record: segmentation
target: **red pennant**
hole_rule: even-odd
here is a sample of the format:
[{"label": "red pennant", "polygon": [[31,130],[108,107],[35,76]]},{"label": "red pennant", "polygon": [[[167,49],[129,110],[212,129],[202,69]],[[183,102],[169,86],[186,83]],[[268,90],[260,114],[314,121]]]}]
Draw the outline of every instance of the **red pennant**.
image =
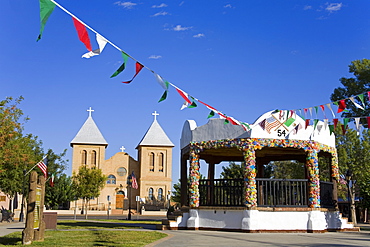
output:
[{"label": "red pennant", "polygon": [[175,88],[177,91],[184,99],[187,103],[192,104],[192,103],[187,96],[183,91],[177,88]]},{"label": "red pennant", "polygon": [[370,91],[366,92],[368,93],[368,96],[370,102]]},{"label": "red pennant", "polygon": [[307,129],[307,127],[308,127],[310,123],[310,119],[306,119],[305,122],[305,129]]},{"label": "red pennant", "polygon": [[341,125],[343,135],[347,134],[346,133],[346,132],[348,125],[347,126]]},{"label": "red pennant", "polygon": [[136,63],[136,72],[132,79],[128,81],[123,82],[121,83],[125,83],[128,84],[132,82],[137,75],[142,69],[144,66],[141,64],[137,62]]},{"label": "red pennant", "polygon": [[338,106],[338,112],[336,113],[339,113],[343,111],[343,109],[344,111],[346,107],[345,100],[340,100]]},{"label": "red pennant", "polygon": [[337,127],[338,119],[333,119],[334,127],[335,129]]},{"label": "red pennant", "polygon": [[370,128],[370,117],[367,117],[368,128]]},{"label": "red pennant", "polygon": [[92,51],[92,49],[89,37],[85,26],[79,21],[73,17],[72,17],[74,24],[75,27],[77,31],[80,41],[84,43],[87,49],[87,50]]}]

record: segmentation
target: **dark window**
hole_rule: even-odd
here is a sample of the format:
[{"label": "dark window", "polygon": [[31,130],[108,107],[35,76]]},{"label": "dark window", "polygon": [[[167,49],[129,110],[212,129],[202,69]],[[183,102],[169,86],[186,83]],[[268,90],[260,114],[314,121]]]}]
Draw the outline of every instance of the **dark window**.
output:
[{"label": "dark window", "polygon": [[116,184],[116,177],[115,176],[111,174],[112,175],[109,175],[107,180],[107,184]]},{"label": "dark window", "polygon": [[82,152],[81,160],[81,164],[86,165],[87,157],[87,152],[88,151],[84,150]]},{"label": "dark window", "polygon": [[163,189],[161,188],[159,189],[158,190],[158,199],[160,202],[163,198]]},{"label": "dark window", "polygon": [[154,199],[153,194],[153,188],[149,188],[149,195],[148,195],[150,200],[153,200]]},{"label": "dark window", "polygon": [[153,152],[151,152],[149,156],[149,165],[150,171],[153,171],[154,173],[154,162],[155,156]]},{"label": "dark window", "polygon": [[162,153],[160,153],[159,158],[159,172],[163,172],[164,170],[164,154]]}]

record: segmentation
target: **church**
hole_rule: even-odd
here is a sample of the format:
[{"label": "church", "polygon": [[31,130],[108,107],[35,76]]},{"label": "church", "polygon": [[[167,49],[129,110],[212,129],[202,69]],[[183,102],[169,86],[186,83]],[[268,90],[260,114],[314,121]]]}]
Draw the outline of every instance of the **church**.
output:
[{"label": "church", "polygon": [[[108,210],[108,206],[113,210],[135,209],[139,207],[148,210],[158,210],[164,208],[168,205],[167,196],[171,192],[172,172],[172,150],[174,145],[168,137],[160,125],[157,120],[158,112],[153,112],[154,119],[151,125],[138,144],[136,148],[138,152],[137,159],[124,152],[124,147],[117,153],[106,160],[105,154],[108,144],[91,116],[93,111],[91,107],[87,110],[89,114],[87,119],[71,142],[70,144],[73,150],[72,157],[72,173],[77,173],[80,166],[86,166],[92,168],[99,168],[107,178],[105,186],[102,190],[99,197],[91,199],[87,210]],[[137,189],[127,185],[129,176],[134,174],[137,182]],[[76,202],[78,210],[82,210],[82,200]],[[76,203],[71,203],[73,209]]]}]

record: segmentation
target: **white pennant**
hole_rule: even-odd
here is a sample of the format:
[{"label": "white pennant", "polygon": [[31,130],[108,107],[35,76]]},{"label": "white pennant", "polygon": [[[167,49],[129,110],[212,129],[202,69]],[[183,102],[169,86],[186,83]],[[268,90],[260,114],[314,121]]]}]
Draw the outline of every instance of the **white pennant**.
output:
[{"label": "white pennant", "polygon": [[324,119],[324,128],[326,131],[328,124],[328,119]]},{"label": "white pennant", "polygon": [[351,97],[349,98],[356,107],[361,109],[364,110],[364,108],[360,105],[355,102],[354,97]]},{"label": "white pennant", "polygon": [[334,119],[335,117],[335,115],[329,102],[328,104],[325,105],[330,109],[330,110],[333,116]]},{"label": "white pennant", "polygon": [[96,35],[96,39],[99,47],[100,48],[93,51],[90,51],[81,56],[83,57],[81,58],[90,58],[97,55],[101,54],[101,53],[105,47],[107,43],[107,40],[103,38],[100,34],[97,33]]},{"label": "white pennant", "polygon": [[360,129],[360,118],[355,118],[355,123],[358,136],[359,135]]},{"label": "white pennant", "polygon": [[162,89],[168,90],[168,83],[165,82],[161,76],[155,73],[153,74],[155,75],[157,82],[164,88]]}]

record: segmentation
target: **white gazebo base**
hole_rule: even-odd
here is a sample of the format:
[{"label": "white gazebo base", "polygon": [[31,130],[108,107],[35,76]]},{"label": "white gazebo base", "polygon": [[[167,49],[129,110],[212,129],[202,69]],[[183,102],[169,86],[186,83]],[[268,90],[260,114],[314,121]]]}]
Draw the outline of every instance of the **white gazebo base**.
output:
[{"label": "white gazebo base", "polygon": [[326,209],[296,208],[264,208],[248,209],[240,207],[235,208],[225,207],[202,207],[195,209],[191,209],[175,220],[170,222],[169,229],[210,230],[243,231],[241,232],[312,232],[317,233],[331,231],[359,231],[359,229],[352,224],[347,222],[347,219],[342,217],[339,211],[334,211]]}]

